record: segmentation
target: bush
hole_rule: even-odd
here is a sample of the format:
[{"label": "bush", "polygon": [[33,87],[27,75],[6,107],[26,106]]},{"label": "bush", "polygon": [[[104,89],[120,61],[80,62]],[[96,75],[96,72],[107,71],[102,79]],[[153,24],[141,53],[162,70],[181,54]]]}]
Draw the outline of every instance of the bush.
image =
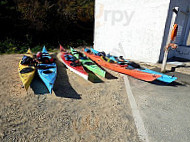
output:
[{"label": "bush", "polygon": [[16,0],[18,1],[0,0],[0,32],[1,30],[0,39],[0,53],[24,53],[30,47],[34,47],[33,51],[40,51],[40,45],[44,45],[41,43],[46,43],[48,50],[51,50],[57,46],[57,41],[61,41],[65,44],[62,45],[68,46],[67,45],[75,47],[83,45],[86,45],[86,42],[92,44],[93,42],[94,15],[94,0],[71,0],[73,1],[65,0],[59,0],[55,1],[45,0],[35,0],[31,1],[27,0]]},{"label": "bush", "polygon": [[28,45],[27,44],[23,45],[22,45],[18,43],[13,40],[7,39],[8,40],[0,41],[0,54],[7,53],[21,53],[25,52],[28,47]]}]

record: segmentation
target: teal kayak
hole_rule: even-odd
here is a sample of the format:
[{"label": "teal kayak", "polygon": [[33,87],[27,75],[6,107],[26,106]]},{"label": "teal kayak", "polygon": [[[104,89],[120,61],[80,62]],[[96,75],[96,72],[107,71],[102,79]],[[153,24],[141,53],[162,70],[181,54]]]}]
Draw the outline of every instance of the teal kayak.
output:
[{"label": "teal kayak", "polygon": [[76,59],[80,59],[79,60],[82,64],[82,65],[88,69],[89,70],[96,74],[101,76],[104,77],[106,76],[106,71],[105,71],[98,66],[90,59],[84,55],[80,52],[77,51],[72,48],[70,48],[71,52],[72,55],[73,53],[73,55]]},{"label": "teal kayak", "polygon": [[170,83],[178,79],[176,78],[178,77],[171,76],[158,72],[145,68],[142,67],[138,64],[134,62],[132,62],[123,58],[122,56],[119,57],[108,54],[107,56],[104,52],[100,52],[92,48],[91,47],[91,52],[96,55],[100,55],[100,56],[104,55],[110,59],[111,60],[121,65],[128,65],[129,68],[139,70],[139,71],[148,73],[153,74],[160,75],[162,76],[156,79],[158,80],[166,83]]},{"label": "teal kayak", "polygon": [[[42,80],[46,86],[49,92],[52,93],[52,90],[56,79],[57,73],[57,67],[55,63],[54,62],[52,63],[46,64],[42,63],[38,64],[38,74],[39,76]],[[42,57],[46,57],[50,59],[51,58],[44,45],[42,52]]]}]

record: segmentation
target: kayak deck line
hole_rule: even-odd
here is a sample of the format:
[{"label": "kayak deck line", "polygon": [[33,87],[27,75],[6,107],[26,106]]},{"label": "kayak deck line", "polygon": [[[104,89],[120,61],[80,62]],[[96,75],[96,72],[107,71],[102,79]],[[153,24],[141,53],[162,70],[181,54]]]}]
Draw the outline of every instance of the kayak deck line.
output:
[{"label": "kayak deck line", "polygon": [[88,80],[88,75],[83,74],[80,72],[74,69],[69,66],[61,59],[61,62],[68,68],[73,72],[80,76],[86,80]]}]

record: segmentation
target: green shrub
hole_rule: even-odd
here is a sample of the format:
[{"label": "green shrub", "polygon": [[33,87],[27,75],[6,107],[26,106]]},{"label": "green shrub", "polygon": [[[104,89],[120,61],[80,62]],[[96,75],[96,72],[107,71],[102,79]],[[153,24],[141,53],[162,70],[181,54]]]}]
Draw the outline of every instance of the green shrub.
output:
[{"label": "green shrub", "polygon": [[27,44],[20,43],[10,39],[7,39],[3,41],[0,41],[0,54],[9,53],[25,53],[29,47],[29,45]]}]

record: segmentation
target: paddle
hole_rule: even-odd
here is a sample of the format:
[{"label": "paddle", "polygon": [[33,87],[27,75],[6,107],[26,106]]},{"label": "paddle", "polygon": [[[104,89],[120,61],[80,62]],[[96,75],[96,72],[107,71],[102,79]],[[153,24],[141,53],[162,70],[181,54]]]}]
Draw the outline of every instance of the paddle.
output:
[{"label": "paddle", "polygon": [[176,24],[174,24],[173,29],[171,33],[170,43],[165,47],[165,51],[163,60],[161,70],[161,72],[165,72],[166,70],[167,59],[169,50],[170,50],[170,46],[172,49],[176,49],[177,47],[177,45],[173,43],[177,35],[178,25]]}]

